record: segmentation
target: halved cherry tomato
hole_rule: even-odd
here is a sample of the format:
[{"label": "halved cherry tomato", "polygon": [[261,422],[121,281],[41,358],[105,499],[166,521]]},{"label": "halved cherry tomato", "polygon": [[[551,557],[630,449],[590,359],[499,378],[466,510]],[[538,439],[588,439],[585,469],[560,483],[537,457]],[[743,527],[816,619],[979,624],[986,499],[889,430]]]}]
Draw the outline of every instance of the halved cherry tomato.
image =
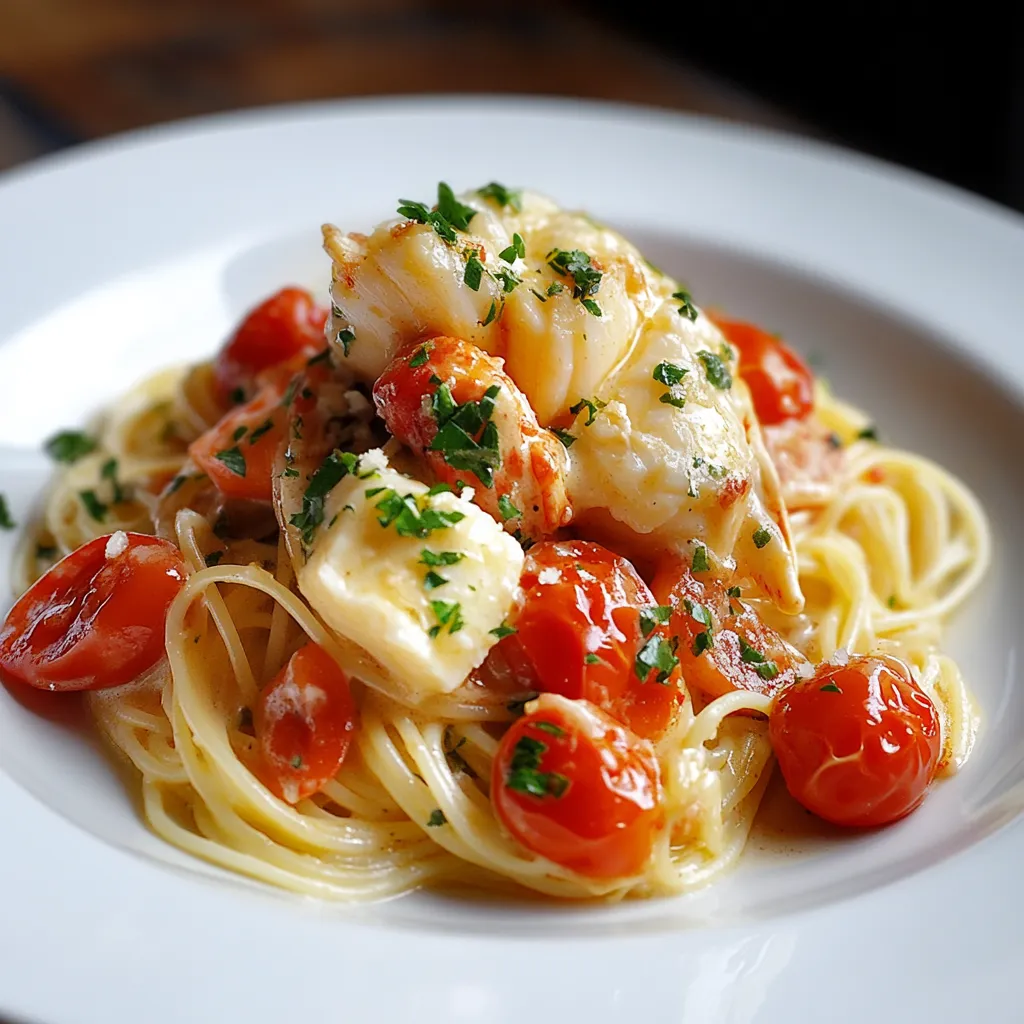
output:
[{"label": "halved cherry tomato", "polygon": [[248,313],[233,335],[217,355],[214,367],[215,377],[222,399],[226,401],[239,389],[248,395],[259,372],[298,357],[308,358],[324,348],[324,333],[327,311],[316,304],[310,292],[296,287],[285,287]]},{"label": "halved cherry tomato", "polygon": [[[670,724],[680,697],[678,664],[667,628],[654,614],[655,599],[644,581],[628,561],[598,544],[586,541],[536,543],[527,553],[520,581],[520,597],[511,619],[517,632],[501,640],[497,654],[513,665],[526,667],[520,678],[534,677],[536,690],[592,701],[644,738],[660,735]],[[663,669],[651,667],[661,654]]]},{"label": "halved cherry tomato", "polygon": [[920,805],[935,774],[940,754],[940,725],[934,704],[914,681],[907,665],[892,656],[852,656],[846,665],[822,664],[812,678],[800,681],[779,694],[770,717],[769,735],[788,790],[804,807],[828,821],[844,826],[865,827],[882,825],[903,817]]},{"label": "halved cherry tomato", "polygon": [[261,773],[268,788],[291,805],[317,792],[338,772],[348,751],[355,722],[355,709],[347,676],[330,655],[316,643],[310,643],[295,652],[281,671],[262,691],[253,718],[263,769]]},{"label": "halved cherry tomato", "polygon": [[679,640],[678,653],[683,677],[688,685],[713,698],[739,688],[770,695],[798,679],[801,670],[808,665],[807,659],[761,619],[733,588],[731,595],[725,583],[707,573],[694,574],[689,566],[681,561],[671,560],[661,565],[652,582],[652,590],[658,600],[673,608],[669,629]]},{"label": "halved cherry tomato", "polygon": [[713,317],[716,324],[739,353],[739,372],[750,389],[756,414],[762,425],[776,424],[790,418],[803,419],[812,411],[814,402],[813,389],[813,374],[800,357],[781,340],[753,324]]},{"label": "halved cherry tomato", "polygon": [[180,551],[169,542],[144,534],[120,532],[89,541],[56,564],[27,590],[10,611],[0,631],[0,672],[7,678],[47,691],[67,691],[106,688],[128,683],[152,667],[165,653],[164,630],[168,607],[185,582],[186,570]]},{"label": "halved cherry tomato", "polygon": [[232,409],[214,426],[190,445],[189,455],[198,467],[207,474],[221,493],[230,498],[270,501],[276,451],[286,429],[287,412],[281,404],[282,394],[279,377],[264,383],[255,397],[245,404]]},{"label": "halved cherry tomato", "polygon": [[538,699],[536,711],[515,721],[502,738],[493,765],[491,785],[492,801],[501,823],[527,849],[591,879],[639,875],[649,859],[656,834],[663,822],[659,768],[652,747],[590,703],[545,695]]}]

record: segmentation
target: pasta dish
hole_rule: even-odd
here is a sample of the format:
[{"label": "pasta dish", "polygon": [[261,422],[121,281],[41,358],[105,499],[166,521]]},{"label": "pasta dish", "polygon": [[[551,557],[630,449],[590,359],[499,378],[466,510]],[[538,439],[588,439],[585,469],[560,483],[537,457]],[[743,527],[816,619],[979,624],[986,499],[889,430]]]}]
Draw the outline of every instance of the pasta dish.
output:
[{"label": "pasta dish", "polygon": [[581,899],[676,895],[710,883],[738,860],[776,764],[793,798],[816,815],[852,830],[888,825],[915,810],[935,780],[956,774],[970,753],[978,723],[967,684],[941,645],[945,623],[978,583],[990,556],[987,524],[974,496],[938,464],[881,443],[867,415],[836,396],[782,338],[699,302],[615,231],[538,195],[493,183],[458,196],[442,182],[435,204],[400,199],[395,216],[367,234],[323,227],[331,270],[329,305],[290,285],[251,309],[209,361],[159,372],[113,403],[88,431],[65,429],[46,444],[59,466],[41,518],[24,540],[14,606],[0,630],[0,672],[7,686],[84,694],[99,729],[136,775],[147,825],[171,844],[223,867],[290,890],[345,901],[381,898],[425,885]]}]

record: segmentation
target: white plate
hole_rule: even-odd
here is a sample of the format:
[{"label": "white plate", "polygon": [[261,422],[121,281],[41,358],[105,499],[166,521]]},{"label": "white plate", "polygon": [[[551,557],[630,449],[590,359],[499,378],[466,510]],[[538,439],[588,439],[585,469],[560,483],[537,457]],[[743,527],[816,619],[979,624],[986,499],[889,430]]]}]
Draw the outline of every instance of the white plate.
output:
[{"label": "white plate", "polygon": [[986,715],[980,746],[962,776],[938,788],[917,815],[881,833],[844,839],[756,836],[741,869],[720,885],[691,897],[608,908],[488,905],[419,894],[371,907],[322,904],[270,891],[186,859],[147,833],[114,773],[68,714],[41,718],[0,688],[0,1014],[50,1024],[70,1022],[351,1020],[760,1022],[898,1020],[1016,1019],[1022,940],[1024,829],[1011,821],[1024,805],[1024,699],[1017,676],[1024,554],[1017,539],[1024,488],[1023,229],[1021,219],[972,197],[894,168],[794,139],[664,113],[576,102],[431,100],[343,103],[227,117],[132,135],[28,167],[0,180],[0,472],[16,518],[26,521],[49,471],[37,446],[57,426],[75,424],[151,368],[209,353],[245,307],[287,280],[325,287],[329,267],[317,244],[322,220],[362,230],[391,214],[399,197],[429,198],[441,178],[461,189],[494,180],[535,187],[624,229],[654,261],[688,282],[697,298],[782,330],[800,349],[821,354],[836,390],[873,411],[887,439],[937,457],[978,491],[993,522],[997,562],[979,597],[957,620],[949,644],[968,672]]}]

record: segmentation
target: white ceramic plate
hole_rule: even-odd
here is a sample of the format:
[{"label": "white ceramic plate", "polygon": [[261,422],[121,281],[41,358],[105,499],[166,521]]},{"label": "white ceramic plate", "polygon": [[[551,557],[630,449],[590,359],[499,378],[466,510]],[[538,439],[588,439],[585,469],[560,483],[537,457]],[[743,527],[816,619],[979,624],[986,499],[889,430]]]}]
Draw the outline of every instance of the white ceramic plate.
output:
[{"label": "white ceramic plate", "polygon": [[[937,789],[917,815],[881,833],[845,837],[760,832],[734,876],[694,897],[610,907],[484,905],[420,894],[376,906],[328,905],[269,891],[187,859],[147,833],[119,780],[71,713],[41,718],[0,688],[0,1015],[41,1024],[341,1020],[734,1022],[909,1020],[1016,1019],[1024,905],[1024,828],[1012,821],[1024,805],[1024,701],[1017,669],[1024,555],[1018,536],[1024,489],[1024,288],[1024,225],[1008,212],[901,170],[798,140],[669,114],[576,102],[431,100],[340,104],[234,116],[137,134],[27,167],[0,180],[0,477],[17,519],[26,522],[49,473],[39,443],[58,426],[76,424],[148,370],[209,353],[247,306],[288,280],[325,288],[329,264],[318,248],[322,220],[361,230],[392,214],[399,197],[430,198],[440,178],[460,189],[495,180],[534,187],[624,229],[655,261],[687,282],[697,298],[780,330],[804,351],[820,355],[836,390],[873,411],[886,438],[939,459],[977,490],[994,524],[996,563],[980,595],[956,621],[949,640],[979,696],[986,720],[977,752],[961,776]],[[0,538],[5,579],[14,538]]]}]

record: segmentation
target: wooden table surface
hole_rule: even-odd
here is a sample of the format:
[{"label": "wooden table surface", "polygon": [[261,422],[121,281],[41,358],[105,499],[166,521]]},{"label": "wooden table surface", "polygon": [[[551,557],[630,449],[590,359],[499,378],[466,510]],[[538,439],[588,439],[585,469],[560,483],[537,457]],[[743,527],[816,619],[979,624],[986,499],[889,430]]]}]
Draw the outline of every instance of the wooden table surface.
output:
[{"label": "wooden table surface", "polygon": [[561,0],[525,0],[514,7],[459,0],[1,0],[0,5],[0,168],[58,145],[186,116],[267,104],[336,97],[420,93],[528,93],[592,97],[637,102],[801,131],[807,128],[763,102],[627,36],[619,27],[589,13],[586,6]]}]

